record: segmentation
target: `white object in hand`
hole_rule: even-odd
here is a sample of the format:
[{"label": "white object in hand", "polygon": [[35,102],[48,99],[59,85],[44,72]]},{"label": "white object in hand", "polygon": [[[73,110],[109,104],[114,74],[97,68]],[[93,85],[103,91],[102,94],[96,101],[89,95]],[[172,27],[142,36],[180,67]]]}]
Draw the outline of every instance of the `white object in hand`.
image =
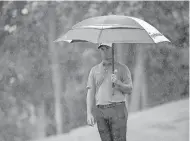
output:
[{"label": "white object in hand", "polygon": [[116,74],[111,74],[111,81],[114,82],[118,79],[117,78]]}]

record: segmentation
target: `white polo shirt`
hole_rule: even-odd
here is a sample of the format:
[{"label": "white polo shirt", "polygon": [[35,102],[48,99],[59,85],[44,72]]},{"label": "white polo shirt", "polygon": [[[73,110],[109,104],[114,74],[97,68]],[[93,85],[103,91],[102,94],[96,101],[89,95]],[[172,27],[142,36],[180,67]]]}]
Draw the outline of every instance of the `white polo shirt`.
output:
[{"label": "white polo shirt", "polygon": [[[112,69],[112,65],[104,65],[102,61],[101,63],[93,67],[90,71],[87,84],[87,89],[94,87],[96,91],[95,92],[96,105],[103,105],[110,104],[114,102],[119,102],[126,101],[126,93],[122,93],[122,92],[118,90],[114,90],[114,94],[113,92],[111,79]],[[126,84],[130,84],[132,87],[132,82],[131,75],[130,71],[126,65],[116,62],[114,65],[117,78],[118,79],[122,82]]]}]

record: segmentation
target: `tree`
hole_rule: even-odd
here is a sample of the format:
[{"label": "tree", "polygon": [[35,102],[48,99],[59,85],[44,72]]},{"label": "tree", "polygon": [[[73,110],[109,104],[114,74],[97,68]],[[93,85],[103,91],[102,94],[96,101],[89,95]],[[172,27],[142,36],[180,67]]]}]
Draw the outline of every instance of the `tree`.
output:
[{"label": "tree", "polygon": [[55,114],[56,126],[56,130],[58,134],[61,134],[63,129],[62,128],[62,116],[61,99],[62,90],[61,75],[59,65],[58,57],[56,48],[54,44],[55,36],[55,31],[56,27],[55,22],[55,6],[54,4],[50,4],[49,7],[49,45],[50,55],[52,62],[52,77],[54,89],[55,101]]},{"label": "tree", "polygon": [[[0,34],[1,45],[0,58],[0,113],[2,121],[0,127],[1,140],[13,140],[14,137],[18,137],[18,140],[26,140],[30,138],[36,138],[46,135],[50,136],[56,134],[54,94],[54,86],[52,82],[53,75],[51,66],[52,60],[49,46],[50,40],[48,40],[50,31],[49,26],[48,2],[38,2],[26,2],[21,8],[16,8],[15,3],[20,4],[16,2],[2,2],[0,26],[3,30]],[[143,74],[142,80],[147,82],[147,90],[145,100],[146,106],[149,107],[162,103],[188,96],[188,73],[189,65],[187,60],[189,55],[188,50],[188,2],[116,2],[75,2],[65,1],[63,2],[52,2],[55,6],[55,29],[55,36],[66,32],[76,23],[86,18],[108,14],[119,14],[133,16],[141,18],[150,23],[175,43],[176,46],[166,45],[161,44],[157,46],[152,46],[143,51],[146,56],[144,59],[144,63],[139,63],[138,60],[142,61],[139,56],[139,47],[122,45],[123,50],[119,51],[124,55],[121,58],[131,70],[133,81],[139,75],[136,75],[136,64],[144,64],[141,66]],[[54,45],[57,60],[59,63],[60,79],[62,84],[62,88],[60,97],[62,110],[63,124],[62,128],[64,133],[79,126],[86,125],[85,87],[89,71],[91,67],[100,61],[95,45],[91,43],[83,43],[69,44],[60,42]],[[144,98],[141,94],[145,89],[145,85],[138,94],[138,99]],[[24,11],[25,14],[19,14],[19,11]],[[9,136],[9,132],[13,134],[13,136]],[[17,13],[16,17],[12,16]]]}]

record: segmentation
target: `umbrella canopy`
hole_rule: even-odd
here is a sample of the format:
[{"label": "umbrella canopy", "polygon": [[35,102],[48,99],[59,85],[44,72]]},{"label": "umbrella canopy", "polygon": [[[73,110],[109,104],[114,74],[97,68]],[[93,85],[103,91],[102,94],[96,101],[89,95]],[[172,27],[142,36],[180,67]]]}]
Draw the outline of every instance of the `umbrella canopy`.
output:
[{"label": "umbrella canopy", "polygon": [[120,15],[110,15],[108,16],[102,16],[90,18],[82,21],[73,26],[71,30],[70,30],[65,34],[59,37],[56,41],[57,42],[61,41],[74,42],[82,42],[103,43],[152,43],[167,42],[171,42],[154,27],[148,23],[140,19],[133,17],[126,16]]},{"label": "umbrella canopy", "polygon": [[[153,43],[166,42],[170,42],[165,36],[158,31],[158,30],[148,23],[140,19],[133,17],[126,16],[120,15],[110,15],[108,16],[101,16],[87,19],[80,22],[73,26],[71,30],[70,30],[65,34],[61,36],[54,42],[65,41],[66,41],[70,43],[77,42],[82,42],[103,43]],[[112,73],[114,73],[114,45],[112,48]],[[114,87],[114,83],[112,86]]]}]

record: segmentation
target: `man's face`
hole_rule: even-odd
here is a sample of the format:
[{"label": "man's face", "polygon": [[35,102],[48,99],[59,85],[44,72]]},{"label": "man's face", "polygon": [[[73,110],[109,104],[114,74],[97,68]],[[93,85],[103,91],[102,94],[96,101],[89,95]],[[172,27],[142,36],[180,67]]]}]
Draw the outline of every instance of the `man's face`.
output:
[{"label": "man's face", "polygon": [[103,47],[102,45],[99,49],[101,54],[102,60],[104,60],[111,61],[112,57],[112,48],[108,46],[103,45]]}]

